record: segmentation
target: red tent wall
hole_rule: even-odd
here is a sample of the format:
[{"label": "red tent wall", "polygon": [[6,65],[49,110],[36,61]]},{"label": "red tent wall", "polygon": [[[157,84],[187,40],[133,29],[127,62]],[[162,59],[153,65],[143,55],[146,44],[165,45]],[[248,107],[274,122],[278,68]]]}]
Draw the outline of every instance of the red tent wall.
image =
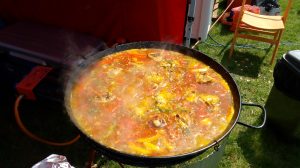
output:
[{"label": "red tent wall", "polygon": [[113,43],[118,38],[124,38],[128,41],[139,41],[147,40],[167,41],[182,44],[184,31],[187,0],[106,0],[102,1],[98,0],[17,0],[0,0],[0,17],[11,22],[20,21],[29,21],[53,25],[81,32],[86,32],[102,38],[109,43]]}]

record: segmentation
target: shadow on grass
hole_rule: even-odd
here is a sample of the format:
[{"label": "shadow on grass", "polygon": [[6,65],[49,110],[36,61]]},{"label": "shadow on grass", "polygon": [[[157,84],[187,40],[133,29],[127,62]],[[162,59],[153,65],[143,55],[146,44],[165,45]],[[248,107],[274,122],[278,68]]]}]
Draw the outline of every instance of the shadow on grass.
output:
[{"label": "shadow on grass", "polygon": [[234,32],[230,31],[230,26],[228,25],[224,25],[222,24],[220,32],[220,35],[231,35],[232,34],[233,36]]},{"label": "shadow on grass", "polygon": [[[290,118],[289,121],[293,121],[293,118],[289,116],[285,117],[284,116],[287,112],[294,111],[296,114],[297,108],[291,104],[297,104],[297,102],[289,103],[286,101],[292,101],[289,99],[284,101],[283,99],[277,98],[283,96],[276,92],[275,93],[274,86],[264,107],[268,110],[268,116],[266,125],[261,130],[255,129],[247,129],[244,131],[240,132],[237,138],[237,142],[239,146],[242,150],[243,155],[248,162],[252,167],[259,168],[270,167],[283,168],[287,167],[292,168],[300,167],[300,152],[299,154],[300,148],[299,140],[292,136],[288,136],[286,126],[285,128],[285,132],[279,132],[277,128],[273,127],[270,120],[271,114],[275,112],[284,112],[285,114],[279,114],[281,120],[285,120],[286,117]],[[285,108],[279,108],[279,106],[285,106],[282,104],[286,104]],[[261,119],[257,119],[255,122],[256,123]],[[295,106],[299,108],[299,105]],[[277,102],[282,101],[283,103]]]},{"label": "shadow on grass", "polygon": [[229,48],[226,52],[225,50],[224,56],[221,61],[221,64],[225,66],[230,72],[238,75],[256,78],[258,75],[260,71],[260,68],[262,64],[265,57],[258,56],[253,54],[249,52],[243,52],[235,51],[234,54],[230,60],[229,59],[228,57],[229,53]]},{"label": "shadow on grass", "polygon": [[299,101],[289,98],[279,91],[273,87],[266,102],[265,107],[268,112],[268,118],[266,125],[262,130],[250,129],[240,133],[237,139],[238,144],[242,151],[243,155],[248,162],[251,166],[257,168],[262,167],[272,167],[281,168],[290,167],[288,168],[300,167],[300,143],[299,145],[300,137],[294,134],[297,128],[297,124],[299,124],[299,115],[298,111],[299,107]]},{"label": "shadow on grass", "polygon": [[299,154],[300,148],[300,144],[298,144],[294,141],[288,140],[283,137],[280,139],[285,139],[284,141],[279,139],[270,129],[265,128],[261,130],[248,129],[244,132],[241,132],[237,140],[238,144],[241,148],[244,156],[248,161],[251,165],[251,167],[259,168],[272,167],[287,167],[291,168],[300,166],[300,152]]}]

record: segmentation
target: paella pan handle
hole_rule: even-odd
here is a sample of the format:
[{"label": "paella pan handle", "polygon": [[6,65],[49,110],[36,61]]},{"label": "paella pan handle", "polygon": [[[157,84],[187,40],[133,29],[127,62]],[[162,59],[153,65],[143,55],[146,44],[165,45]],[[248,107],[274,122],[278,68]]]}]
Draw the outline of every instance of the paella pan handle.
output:
[{"label": "paella pan handle", "polygon": [[262,111],[264,116],[263,117],[263,121],[260,125],[256,126],[251,125],[238,121],[237,122],[238,124],[251,128],[259,129],[263,127],[265,125],[266,121],[267,114],[266,110],[263,106],[256,104],[250,103],[246,103],[242,102],[242,106],[252,106],[260,108]]}]

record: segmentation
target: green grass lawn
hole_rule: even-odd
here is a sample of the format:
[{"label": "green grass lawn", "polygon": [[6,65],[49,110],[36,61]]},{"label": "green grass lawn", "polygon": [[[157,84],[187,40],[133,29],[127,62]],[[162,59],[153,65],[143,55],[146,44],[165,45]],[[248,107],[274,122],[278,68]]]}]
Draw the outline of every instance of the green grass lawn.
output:
[{"label": "green grass lawn", "polygon": [[[273,87],[273,71],[276,61],[273,65],[269,65],[272,54],[272,48],[269,52],[265,49],[269,47],[269,44],[251,41],[250,40],[238,39],[238,45],[252,45],[257,48],[235,48],[234,55],[230,61],[227,60],[231,40],[234,34],[229,31],[229,27],[219,24],[217,24],[210,33],[214,40],[225,45],[220,45],[209,38],[204,42],[198,45],[198,50],[212,57],[218,62],[225,66],[230,72],[238,84],[241,96],[243,102],[254,102],[263,105],[265,105],[272,87]],[[242,126],[236,126],[230,136],[225,149],[225,154],[219,164],[219,167],[239,168],[244,167],[300,167],[300,143],[291,142],[282,140],[268,128],[257,130],[246,128]],[[286,29],[283,35],[277,56],[278,59],[285,53],[290,50],[300,49],[300,1],[294,1],[294,2],[287,21]],[[241,113],[242,115],[240,120],[248,123],[258,124],[260,120],[260,112],[252,108],[245,108]],[[288,1],[281,0],[282,8]]]},{"label": "green grass lawn", "polygon": [[[233,33],[229,31],[229,27],[218,23],[209,34],[215,41],[210,38],[198,45],[197,49],[211,57],[228,69],[238,85],[241,96],[243,102],[250,102],[265,105],[269,98],[273,84],[273,74],[274,64],[270,65],[272,50],[268,51],[269,44],[238,39],[238,45],[245,47],[236,47],[234,55],[229,62],[227,58]],[[218,165],[221,168],[274,168],[272,167],[287,168],[300,167],[300,140],[294,141],[273,131],[269,126],[262,129],[251,129],[236,125],[227,139],[224,154]],[[53,153],[65,155],[73,166],[78,167],[84,167],[88,159],[90,146],[82,139],[70,146],[64,147],[54,147],[38,143],[30,139],[23,134],[16,125],[13,115],[13,106],[14,96],[10,92],[0,96],[0,106],[3,108],[0,114],[0,131],[2,135],[0,139],[0,167],[29,167]],[[75,132],[67,132],[70,124],[61,113],[61,109],[54,106],[44,106],[42,104],[23,101],[21,107],[24,122],[28,124],[29,129],[38,132],[38,134],[47,137],[54,137],[49,140],[60,140],[57,131],[66,136],[62,137],[68,139],[74,137]],[[294,2],[287,21],[286,30],[283,35],[277,56],[279,58],[285,53],[290,50],[300,49],[300,0],[294,0]],[[244,108],[241,112],[240,121],[252,124],[259,124],[261,121],[261,112],[254,108]],[[117,163],[98,156],[95,160],[99,163],[99,167],[114,168],[120,167]],[[286,113],[294,109],[286,106]],[[280,0],[281,4],[287,3],[287,0]],[[256,48],[244,48],[250,45]],[[41,119],[46,122],[41,123],[39,119]],[[185,164],[174,167],[183,167]],[[38,127],[41,130],[33,130]],[[49,133],[52,129],[53,135]],[[49,128],[48,125],[55,125]],[[57,120],[57,116],[62,117]],[[34,105],[35,110],[31,109]]]}]

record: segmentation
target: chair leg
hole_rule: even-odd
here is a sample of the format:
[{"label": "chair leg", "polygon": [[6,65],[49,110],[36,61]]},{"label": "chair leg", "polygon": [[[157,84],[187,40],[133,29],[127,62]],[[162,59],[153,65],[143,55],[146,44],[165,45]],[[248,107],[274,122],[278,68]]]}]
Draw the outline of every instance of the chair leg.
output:
[{"label": "chair leg", "polygon": [[238,21],[234,34],[234,37],[233,37],[230,50],[229,57],[228,59],[230,60],[232,56],[234,51],[234,47],[237,40],[239,29],[240,26],[239,25],[240,21]]},{"label": "chair leg", "polygon": [[275,57],[277,53],[280,41],[283,31],[284,30],[280,30],[279,35],[278,33],[278,37],[276,41],[274,50],[272,56],[270,63],[270,65],[272,65],[274,61]]},{"label": "chair leg", "polygon": [[240,11],[239,14],[235,30],[233,39],[231,45],[231,47],[229,55],[229,59],[231,58],[233,54],[234,48],[236,42],[236,38],[237,39],[240,26],[241,20],[243,16],[244,12],[244,6],[246,2],[246,0],[243,0],[242,2],[242,6]]},{"label": "chair leg", "polygon": [[[274,36],[273,41],[277,41],[275,40],[278,39],[279,31],[277,31]],[[268,50],[269,50],[273,47],[274,43],[271,43]]]},{"label": "chair leg", "polygon": [[231,46],[229,56],[229,58],[230,60],[233,54],[234,48],[236,42],[237,36],[236,38],[236,33],[235,33],[231,43]]}]

